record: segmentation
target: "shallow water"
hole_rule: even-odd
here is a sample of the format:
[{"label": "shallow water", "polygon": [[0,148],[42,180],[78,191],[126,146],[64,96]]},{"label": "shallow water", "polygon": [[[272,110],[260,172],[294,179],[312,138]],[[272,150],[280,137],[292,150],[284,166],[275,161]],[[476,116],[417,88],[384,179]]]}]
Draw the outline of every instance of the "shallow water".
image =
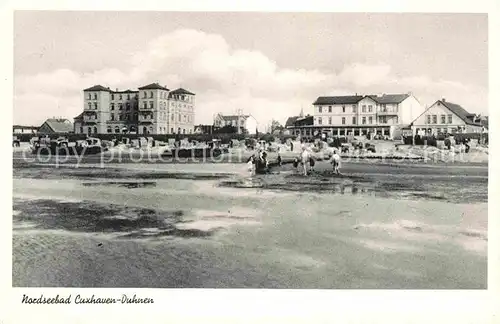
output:
[{"label": "shallow water", "polygon": [[[128,168],[118,165],[106,169],[78,168],[47,169],[34,167],[14,170],[14,193],[13,282],[16,286],[153,287],[354,288],[486,288],[487,206],[483,197],[488,189],[482,177],[470,179],[430,176],[431,183],[422,180],[426,176],[386,175],[359,172],[336,178],[324,173],[305,178],[288,171],[266,176],[250,178],[235,167],[213,166],[163,166],[156,168],[138,165]],[[456,194],[463,181],[471,182],[478,195],[471,195],[472,189]],[[456,203],[465,196],[478,197],[467,204]]]}]

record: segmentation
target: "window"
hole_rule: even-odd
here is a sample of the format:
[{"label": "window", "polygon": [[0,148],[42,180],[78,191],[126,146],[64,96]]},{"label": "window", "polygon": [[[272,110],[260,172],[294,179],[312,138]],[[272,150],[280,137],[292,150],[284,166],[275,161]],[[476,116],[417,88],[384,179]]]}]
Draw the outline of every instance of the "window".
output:
[{"label": "window", "polygon": [[318,112],[321,113],[322,113],[322,106],[319,106],[318,108]]},{"label": "window", "polygon": [[110,105],[110,109],[113,110],[114,110],[115,106],[114,107],[114,103],[111,103]]},{"label": "window", "polygon": [[432,122],[433,124],[437,124],[437,115],[432,115]]},{"label": "window", "polygon": [[114,100],[114,94],[111,94],[111,100]]},{"label": "window", "polygon": [[399,123],[398,116],[395,116],[393,120],[394,122],[394,124],[398,124]]},{"label": "window", "polygon": [[129,121],[130,119],[130,115],[128,114],[126,114],[126,120]]},{"label": "window", "polygon": [[111,121],[114,121],[114,114],[112,114],[110,115]]},{"label": "window", "polygon": [[332,113],[332,106],[329,106],[328,108],[328,112],[331,113]]},{"label": "window", "polygon": [[387,116],[380,116],[379,121],[381,124],[386,124],[387,122]]},{"label": "window", "polygon": [[137,121],[138,119],[138,113],[134,113],[134,121]]},{"label": "window", "polygon": [[126,105],[126,109],[127,111],[130,110],[130,103],[127,102]]},{"label": "window", "polygon": [[121,114],[119,114],[119,120],[122,121],[123,119],[123,115]]},{"label": "window", "polygon": [[355,125],[356,125],[356,117],[352,117],[352,124]]},{"label": "window", "polygon": [[82,133],[83,135],[84,131],[83,127],[80,127],[80,133]]},{"label": "window", "polygon": [[97,97],[97,94],[95,92],[94,94],[94,98],[96,101]]},{"label": "window", "polygon": [[151,109],[153,109],[154,105],[153,101],[151,101],[149,102],[150,108]]},{"label": "window", "polygon": [[94,103],[94,109],[97,109],[98,107],[97,103]]},{"label": "window", "polygon": [[[181,116],[182,115],[178,114],[178,122],[181,122]],[[233,120],[233,122],[234,122],[234,121]]]},{"label": "window", "polygon": [[153,93],[154,92],[150,91],[150,95],[149,98],[153,98]]},{"label": "window", "polygon": [[88,93],[88,100],[91,100],[92,98],[91,93]]},{"label": "window", "polygon": [[427,124],[431,124],[431,115],[426,115],[426,120]]},{"label": "window", "polygon": [[441,124],[445,124],[446,122],[446,116],[445,115],[441,115],[441,119],[440,117],[441,121]]},{"label": "window", "polygon": [[346,123],[346,118],[344,117],[342,117],[342,125],[345,125]]},{"label": "window", "polygon": [[318,119],[318,124],[321,125],[322,125],[322,119],[320,116]]},{"label": "window", "polygon": [[369,122],[369,124],[373,124],[373,117],[371,116],[369,116],[369,120],[368,118]]},{"label": "window", "polygon": [[122,100],[122,94],[119,94],[119,100]]},{"label": "window", "polygon": [[115,129],[115,133],[120,133],[120,130],[119,126],[116,126]]},{"label": "window", "polygon": [[143,108],[146,109],[147,109],[147,103],[145,100],[143,103]]},{"label": "window", "polygon": [[111,126],[108,126],[107,129],[107,133],[112,133],[112,130]]},{"label": "window", "polygon": [[184,130],[183,128],[183,134],[187,133],[186,132],[185,128]]},{"label": "window", "polygon": [[366,113],[366,105],[362,105],[362,113]]},{"label": "window", "polygon": [[171,128],[171,133],[174,133],[174,128]]},{"label": "window", "polygon": [[119,110],[123,110],[123,105],[121,102],[119,105]]},{"label": "window", "polygon": [[368,112],[370,112],[370,114],[373,110],[373,106],[372,105],[368,105]]},{"label": "window", "polygon": [[362,124],[366,124],[366,117],[362,117]]},{"label": "window", "polygon": [[89,102],[88,105],[88,109],[92,109],[92,103]]},{"label": "window", "polygon": [[343,105],[342,108],[342,113],[345,113],[345,105]]},{"label": "window", "polygon": [[145,90],[143,93],[143,98],[146,98],[147,97],[147,93]]},{"label": "window", "polygon": [[329,117],[328,122],[329,125],[332,125],[332,117]]},{"label": "window", "polygon": [[452,114],[448,114],[448,124],[452,124]]},{"label": "window", "polygon": [[357,112],[357,105],[352,105],[352,112],[355,113]]},{"label": "window", "polygon": [[127,94],[127,100],[130,100],[130,94]]}]

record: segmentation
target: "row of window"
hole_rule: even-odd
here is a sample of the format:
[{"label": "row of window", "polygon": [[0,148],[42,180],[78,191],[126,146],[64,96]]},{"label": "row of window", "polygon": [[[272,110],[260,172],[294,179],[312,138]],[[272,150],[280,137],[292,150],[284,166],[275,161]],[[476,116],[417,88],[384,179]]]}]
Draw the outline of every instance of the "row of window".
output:
[{"label": "row of window", "polygon": [[[452,114],[445,115],[443,114],[441,115],[440,116],[440,124],[452,124],[453,121]],[[426,123],[429,124],[437,124],[438,122],[438,116],[436,115],[426,115]]]},{"label": "row of window", "polygon": [[[128,121],[132,120],[129,118],[133,117],[132,121],[137,121],[138,119],[138,113],[134,113],[132,117],[130,114],[119,114],[118,116],[118,120],[120,121],[124,120]],[[112,114],[110,114],[110,119],[111,121],[115,121],[115,116],[112,112]]]},{"label": "row of window", "polygon": [[[367,117],[362,117],[361,120],[361,124],[365,125],[368,124],[372,125],[374,120],[372,115]],[[388,121],[387,116],[380,116],[379,119],[379,124],[387,124]],[[318,125],[323,125],[323,119],[322,117],[318,117],[317,121]],[[352,117],[352,125],[357,125],[357,117]],[[392,120],[394,124],[398,124],[398,118],[396,115]],[[346,117],[342,117],[341,125],[346,125]],[[328,117],[328,125],[332,125],[332,117]]]},{"label": "row of window", "polygon": [[[387,108],[385,104],[381,104],[383,105],[380,105],[380,112],[398,112],[398,107],[392,108]],[[375,110],[373,109],[373,105],[362,105],[361,108],[361,112],[364,113],[371,113]],[[323,113],[323,108],[325,108],[325,112],[332,113],[333,110],[331,106],[326,107],[318,106],[318,113]],[[351,105],[352,113],[357,113],[358,111],[358,105]],[[346,107],[344,104],[342,107],[342,113],[346,113]]]},{"label": "row of window", "polygon": [[[130,100],[132,98],[138,99],[138,95],[137,94],[132,97],[131,96],[130,94],[127,94],[126,97],[127,100]],[[123,100],[123,96],[122,94],[118,94],[116,97],[119,99],[117,100]],[[111,100],[115,100],[115,94],[111,94]]]},{"label": "row of window", "polygon": [[[147,101],[143,101],[143,109],[154,109],[154,101],[149,101],[149,107]],[[98,108],[98,103],[96,102],[89,102],[88,105],[88,109],[93,109],[97,110]],[[167,103],[162,101],[161,103],[160,101],[160,109],[166,109]],[[131,110],[129,109],[133,106],[128,102],[125,104],[126,110]],[[118,103],[117,106],[119,110],[123,110],[123,103]],[[115,103],[111,103],[110,106],[110,110],[115,110]],[[185,103],[184,105],[178,104],[177,106],[181,108],[186,107]],[[138,108],[138,104],[134,102],[133,107],[134,108]],[[176,105],[172,104],[173,107],[176,107]]]},{"label": "row of window", "polygon": [[[131,104],[127,102],[125,106],[126,106],[126,110],[130,110],[131,106]],[[110,110],[115,110],[115,105],[116,104],[112,103],[110,105]],[[118,109],[121,110],[123,110],[123,104],[121,103],[118,104]],[[136,108],[138,107],[137,104],[138,103],[134,103],[133,107]]]},{"label": "row of window", "polygon": [[[108,126],[107,129],[107,133],[114,133],[118,134],[122,132],[122,129],[118,126],[114,127]],[[142,134],[153,134],[154,130],[152,126],[148,127],[144,126],[143,128],[142,126]],[[180,126],[177,130],[178,135],[179,134],[185,134],[187,133],[192,134],[192,129],[187,130],[184,128],[180,128]],[[93,134],[91,133],[97,134],[98,132],[97,127],[88,127],[87,130],[87,134]],[[160,127],[159,129],[159,133],[162,134],[166,134],[167,132],[167,128],[165,127]],[[136,130],[134,126],[130,127],[130,132],[135,132]],[[84,127],[80,127],[80,133],[84,133],[85,132]],[[174,128],[170,128],[170,133],[174,134]]]}]

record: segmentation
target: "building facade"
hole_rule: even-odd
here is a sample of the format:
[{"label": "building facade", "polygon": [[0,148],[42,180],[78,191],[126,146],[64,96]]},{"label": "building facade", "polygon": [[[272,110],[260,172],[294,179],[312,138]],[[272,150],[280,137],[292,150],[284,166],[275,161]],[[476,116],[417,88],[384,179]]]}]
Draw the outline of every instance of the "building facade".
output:
[{"label": "building facade", "polygon": [[194,130],[195,102],[195,94],[181,88],[172,91],[156,82],[139,88],[138,91],[128,90],[123,91],[115,90],[98,85],[88,88],[84,90],[84,109],[83,113],[74,118],[74,129],[75,133],[95,134],[112,133],[165,134],[192,134]]},{"label": "building facade", "polygon": [[401,128],[405,125],[409,125],[414,119],[422,113],[424,109],[417,99],[410,93],[406,94],[390,94],[368,95],[340,96],[318,97],[313,104],[314,108],[314,120],[312,128],[321,133],[328,133],[332,135],[343,136],[351,135],[356,136],[365,136],[370,137],[377,135],[393,138],[401,133]]},{"label": "building facade", "polygon": [[214,126],[220,128],[227,126],[232,126],[237,128],[238,133],[251,134],[256,134],[258,125],[257,120],[251,115],[225,115],[218,113],[220,114],[215,115],[214,120]]},{"label": "building facade", "polygon": [[427,109],[411,123],[411,127],[413,135],[435,135],[444,134],[467,133],[479,133],[484,131],[484,126],[481,122],[482,118],[475,114],[470,113],[462,107],[460,105],[446,101],[446,99],[442,99],[437,101]]}]

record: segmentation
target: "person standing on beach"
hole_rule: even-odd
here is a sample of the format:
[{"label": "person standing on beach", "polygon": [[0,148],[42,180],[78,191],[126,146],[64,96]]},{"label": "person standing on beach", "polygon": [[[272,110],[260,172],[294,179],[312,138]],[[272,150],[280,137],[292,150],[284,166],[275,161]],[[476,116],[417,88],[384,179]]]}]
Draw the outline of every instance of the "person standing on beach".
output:
[{"label": "person standing on beach", "polygon": [[338,175],[340,174],[339,169],[340,171],[341,163],[341,158],[339,152],[338,154],[338,150],[335,150],[333,154],[332,153],[331,161],[330,161],[333,167],[334,173]]},{"label": "person standing on beach", "polygon": [[311,156],[308,150],[305,145],[302,148],[301,158],[301,162],[304,176],[307,176],[308,170],[308,165],[310,162],[310,156]]}]

